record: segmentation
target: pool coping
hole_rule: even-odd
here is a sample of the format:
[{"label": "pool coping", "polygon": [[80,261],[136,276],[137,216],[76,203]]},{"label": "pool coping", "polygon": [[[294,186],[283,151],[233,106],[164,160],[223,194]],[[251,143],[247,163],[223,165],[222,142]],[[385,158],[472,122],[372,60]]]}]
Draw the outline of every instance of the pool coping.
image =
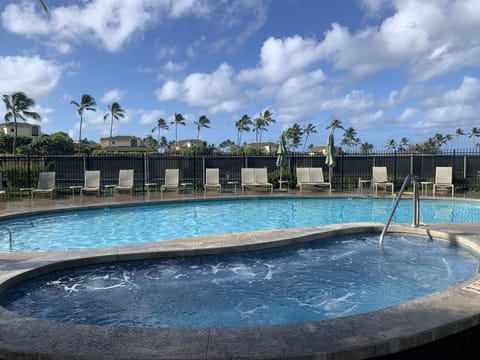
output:
[{"label": "pool coping", "polygon": [[[385,355],[425,344],[462,331],[480,324],[480,294],[464,290],[464,285],[480,279],[479,273],[475,277],[462,284],[433,295],[377,311],[342,318],[295,324],[259,327],[192,329],[154,329],[66,324],[21,316],[0,307],[0,358],[31,359],[214,359],[232,358],[253,359],[299,358],[334,359],[356,359]],[[48,253],[1,253],[3,261],[0,267],[0,292],[20,281],[49,272],[77,266],[114,261],[125,261],[180,256],[192,256],[239,252],[280,246],[360,232],[380,232],[384,225],[380,223],[350,223],[298,229],[273,230],[225,235],[207,236],[104,249],[71,251]],[[403,232],[435,237],[458,243],[480,253],[480,224],[437,224],[414,228],[407,225],[392,224],[389,232]]]}]

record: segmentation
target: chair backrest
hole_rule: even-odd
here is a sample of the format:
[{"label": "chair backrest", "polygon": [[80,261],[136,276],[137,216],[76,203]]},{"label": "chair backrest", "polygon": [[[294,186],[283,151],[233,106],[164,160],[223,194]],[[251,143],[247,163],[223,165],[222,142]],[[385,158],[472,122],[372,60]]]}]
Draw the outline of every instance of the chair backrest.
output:
[{"label": "chair backrest", "polygon": [[38,185],[38,189],[41,190],[53,190],[55,187],[55,172],[40,172],[39,176]]},{"label": "chair backrest", "polygon": [[452,167],[436,167],[435,184],[451,185],[452,183]]},{"label": "chair backrest", "polygon": [[254,184],[255,184],[255,169],[253,168],[241,168],[241,182],[243,185]]},{"label": "chair backrest", "polygon": [[133,187],[134,179],[134,170],[132,169],[122,169],[120,170],[119,171],[119,183],[118,185],[122,187]]},{"label": "chair backrest", "polygon": [[322,183],[326,182],[324,180],[323,169],[320,167],[313,167],[311,168],[310,169],[310,181],[313,183]]},{"label": "chair backrest", "polygon": [[297,183],[301,184],[302,183],[310,183],[310,177],[309,168],[296,168],[297,182]]},{"label": "chair backrest", "polygon": [[85,171],[85,176],[84,187],[87,188],[99,188],[100,186],[100,170],[92,170],[88,171],[89,170]]},{"label": "chair backrest", "polygon": [[386,167],[372,167],[373,181],[375,183],[377,183],[388,182],[387,169]]},{"label": "chair backrest", "polygon": [[255,183],[260,184],[267,184],[268,182],[268,176],[267,169],[265,168],[256,168],[255,171]]},{"label": "chair backrest", "polygon": [[205,184],[210,185],[218,185],[219,183],[219,169],[217,168],[207,168],[206,171],[206,175]]},{"label": "chair backrest", "polygon": [[0,191],[4,190],[3,189],[3,182],[2,173],[0,173]]},{"label": "chair backrest", "polygon": [[166,169],[165,172],[165,185],[176,186],[180,185],[179,184],[179,169]]}]

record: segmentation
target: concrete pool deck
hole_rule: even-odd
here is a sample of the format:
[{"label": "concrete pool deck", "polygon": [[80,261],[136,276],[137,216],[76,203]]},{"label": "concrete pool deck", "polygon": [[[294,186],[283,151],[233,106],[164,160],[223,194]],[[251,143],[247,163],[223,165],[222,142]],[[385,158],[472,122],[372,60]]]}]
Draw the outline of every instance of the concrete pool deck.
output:
[{"label": "concrete pool deck", "polygon": [[[0,308],[0,359],[276,359],[280,358],[297,359],[360,359],[384,356],[428,344],[437,340],[449,337],[480,325],[480,294],[465,290],[465,286],[480,279],[480,273],[465,283],[437,294],[378,311],[342,318],[290,325],[244,328],[183,329],[153,329],[118,327],[108,327],[61,323],[25,317]],[[374,223],[351,223],[299,229],[276,230],[181,239],[156,243],[92,250],[43,253],[0,253],[0,292],[20,281],[45,273],[71,267],[97,263],[179,256],[190,256],[223,253],[230,253],[285,245],[358,232],[380,232],[384,224]],[[393,224],[390,228],[390,232],[404,232],[424,235],[456,242],[480,253],[480,224],[438,224],[413,228],[409,226]],[[32,211],[47,210],[37,206]],[[50,209],[59,207],[50,203]],[[21,213],[29,210],[21,209],[16,212]]]}]

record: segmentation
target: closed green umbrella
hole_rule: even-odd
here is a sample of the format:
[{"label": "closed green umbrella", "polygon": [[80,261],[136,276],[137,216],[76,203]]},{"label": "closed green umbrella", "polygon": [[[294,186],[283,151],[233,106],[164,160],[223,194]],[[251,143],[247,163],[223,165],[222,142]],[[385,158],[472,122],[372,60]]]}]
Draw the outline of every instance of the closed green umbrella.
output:
[{"label": "closed green umbrella", "polygon": [[327,143],[326,148],[325,154],[326,156],[325,164],[329,167],[329,182],[332,183],[333,173],[333,169],[336,165],[335,152],[334,139],[333,132],[330,132]]},{"label": "closed green umbrella", "polygon": [[286,142],[284,133],[282,133],[282,134],[279,141],[279,145],[277,149],[277,155],[276,166],[280,168],[280,182],[279,180],[280,187],[280,191],[282,191],[282,176],[283,168],[287,168],[289,164],[288,161],[288,157],[287,159],[288,153],[286,147]]}]

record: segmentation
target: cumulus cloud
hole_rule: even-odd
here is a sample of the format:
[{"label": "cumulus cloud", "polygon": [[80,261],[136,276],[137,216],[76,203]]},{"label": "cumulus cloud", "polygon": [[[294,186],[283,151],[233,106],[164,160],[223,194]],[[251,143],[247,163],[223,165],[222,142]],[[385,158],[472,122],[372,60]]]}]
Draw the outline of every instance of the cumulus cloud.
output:
[{"label": "cumulus cloud", "polygon": [[192,106],[197,106],[207,108],[210,113],[225,112],[229,113],[239,109],[242,105],[244,100],[244,96],[236,84],[233,70],[227,63],[222,63],[212,74],[200,73],[194,73],[187,76],[180,82],[172,80],[167,81],[161,88],[156,90],[157,99],[161,101],[175,100],[182,101]]},{"label": "cumulus cloud", "polygon": [[49,95],[56,87],[63,72],[63,68],[50,61],[43,59],[38,56],[31,57],[17,56],[8,56],[4,57],[0,56],[0,93],[5,94],[20,91],[25,92],[29,97],[36,98],[43,98]]},{"label": "cumulus cloud", "polygon": [[123,98],[125,94],[124,92],[116,88],[115,88],[106,92],[101,99],[102,104],[103,103],[120,102]]},{"label": "cumulus cloud", "polygon": [[140,114],[140,124],[145,125],[152,125],[152,128],[156,126],[157,122],[158,119],[163,118],[166,120],[165,118],[166,116],[165,111],[161,110],[154,110],[146,111],[140,110],[136,112]]}]

